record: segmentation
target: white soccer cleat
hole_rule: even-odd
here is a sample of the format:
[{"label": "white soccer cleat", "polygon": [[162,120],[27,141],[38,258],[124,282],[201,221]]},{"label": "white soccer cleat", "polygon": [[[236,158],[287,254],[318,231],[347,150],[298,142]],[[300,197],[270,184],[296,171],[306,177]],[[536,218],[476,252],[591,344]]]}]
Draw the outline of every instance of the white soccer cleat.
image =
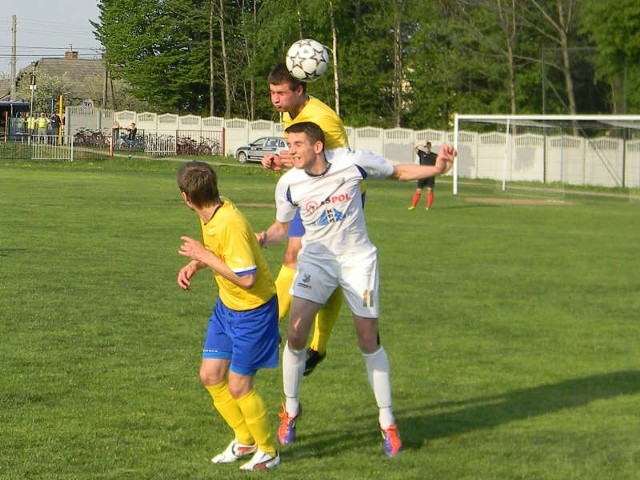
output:
[{"label": "white soccer cleat", "polygon": [[268,470],[272,469],[281,463],[279,452],[276,452],[276,456],[274,457],[260,450],[257,450],[251,460],[240,467],[240,470],[249,471],[261,471]]},{"label": "white soccer cleat", "polygon": [[245,445],[238,443],[236,439],[233,439],[224,451],[212,458],[211,463],[216,464],[232,463],[240,460],[243,458],[256,453],[257,449],[257,445]]}]

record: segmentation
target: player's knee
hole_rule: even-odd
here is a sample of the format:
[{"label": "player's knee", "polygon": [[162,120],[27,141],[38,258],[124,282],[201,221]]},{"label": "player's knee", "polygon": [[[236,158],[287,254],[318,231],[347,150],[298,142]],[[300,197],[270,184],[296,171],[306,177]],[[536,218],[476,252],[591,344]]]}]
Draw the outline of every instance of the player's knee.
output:
[{"label": "player's knee", "polygon": [[301,350],[305,348],[307,339],[298,333],[292,333],[290,332],[287,337],[288,346],[292,350]]},{"label": "player's knee", "polygon": [[362,353],[365,354],[372,354],[379,350],[380,349],[380,345],[375,341],[374,342],[360,343],[359,342],[359,347]]},{"label": "player's knee", "polygon": [[365,354],[371,354],[376,352],[380,347],[379,335],[378,335],[377,331],[365,332],[359,332],[358,337],[358,345],[361,351]]},{"label": "player's knee", "polygon": [[225,376],[224,371],[220,371],[203,365],[200,369],[199,374],[200,381],[204,384],[202,385],[210,386],[217,385],[225,380]]},{"label": "player's knee", "polygon": [[221,382],[215,380],[217,380],[216,376],[211,374],[202,368],[199,373],[199,378],[203,385],[210,386],[216,385]]},{"label": "player's knee", "polygon": [[249,387],[246,382],[238,382],[230,381],[228,386],[231,396],[235,399],[241,398],[249,392]]}]

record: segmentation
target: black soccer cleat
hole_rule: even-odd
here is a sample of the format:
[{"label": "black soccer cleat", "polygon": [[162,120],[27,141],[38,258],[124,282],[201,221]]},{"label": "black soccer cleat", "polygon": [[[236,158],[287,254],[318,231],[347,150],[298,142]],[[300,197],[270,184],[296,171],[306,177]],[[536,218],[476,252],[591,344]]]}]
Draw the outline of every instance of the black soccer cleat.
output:
[{"label": "black soccer cleat", "polygon": [[306,357],[305,370],[303,375],[307,376],[312,373],[318,364],[324,359],[326,355],[321,355],[318,351],[308,348],[306,352]]}]

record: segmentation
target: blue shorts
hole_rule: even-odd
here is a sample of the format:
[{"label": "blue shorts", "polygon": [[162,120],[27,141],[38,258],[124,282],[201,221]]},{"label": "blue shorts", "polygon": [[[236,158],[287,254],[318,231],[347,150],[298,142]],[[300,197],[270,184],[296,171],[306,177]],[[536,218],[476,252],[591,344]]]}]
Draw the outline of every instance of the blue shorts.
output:
[{"label": "blue shorts", "polygon": [[255,309],[244,311],[238,311],[227,308],[218,298],[210,319],[204,344],[202,359],[223,359],[230,360],[230,370],[241,375],[253,375],[261,368],[274,368],[278,366],[279,341],[278,318],[278,304],[277,299],[275,295],[269,302]]},{"label": "blue shorts", "polygon": [[291,239],[291,237],[301,237],[305,234],[305,229],[302,223],[299,209],[297,209],[294,217],[292,221],[290,222],[288,235]]}]

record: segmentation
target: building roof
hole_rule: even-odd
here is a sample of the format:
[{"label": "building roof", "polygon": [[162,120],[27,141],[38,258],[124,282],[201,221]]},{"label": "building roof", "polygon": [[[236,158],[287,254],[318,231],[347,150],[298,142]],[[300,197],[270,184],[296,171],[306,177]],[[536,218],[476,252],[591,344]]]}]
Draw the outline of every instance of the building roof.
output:
[{"label": "building roof", "polygon": [[10,98],[11,92],[11,81],[10,79],[6,79],[0,78],[0,100],[7,100]]},{"label": "building roof", "polygon": [[[18,77],[18,83],[23,75],[29,75],[35,69],[38,71],[44,71],[53,76],[61,76],[65,75],[73,85],[73,96],[77,98],[90,98],[91,92],[84,87],[96,81],[103,81],[105,76],[105,65],[103,59],[84,59],[78,58],[78,52],[72,51],[67,51],[64,58],[52,58],[44,57],[34,62],[30,65],[20,70]],[[2,90],[0,90],[0,95],[2,94]]]},{"label": "building roof", "polygon": [[[104,78],[105,72],[104,62],[100,59],[61,58],[43,58],[35,62],[37,69],[45,71],[53,75],[58,76],[66,75],[74,84],[81,84],[89,77],[97,77]],[[26,71],[31,71],[31,67],[27,67]]]}]

